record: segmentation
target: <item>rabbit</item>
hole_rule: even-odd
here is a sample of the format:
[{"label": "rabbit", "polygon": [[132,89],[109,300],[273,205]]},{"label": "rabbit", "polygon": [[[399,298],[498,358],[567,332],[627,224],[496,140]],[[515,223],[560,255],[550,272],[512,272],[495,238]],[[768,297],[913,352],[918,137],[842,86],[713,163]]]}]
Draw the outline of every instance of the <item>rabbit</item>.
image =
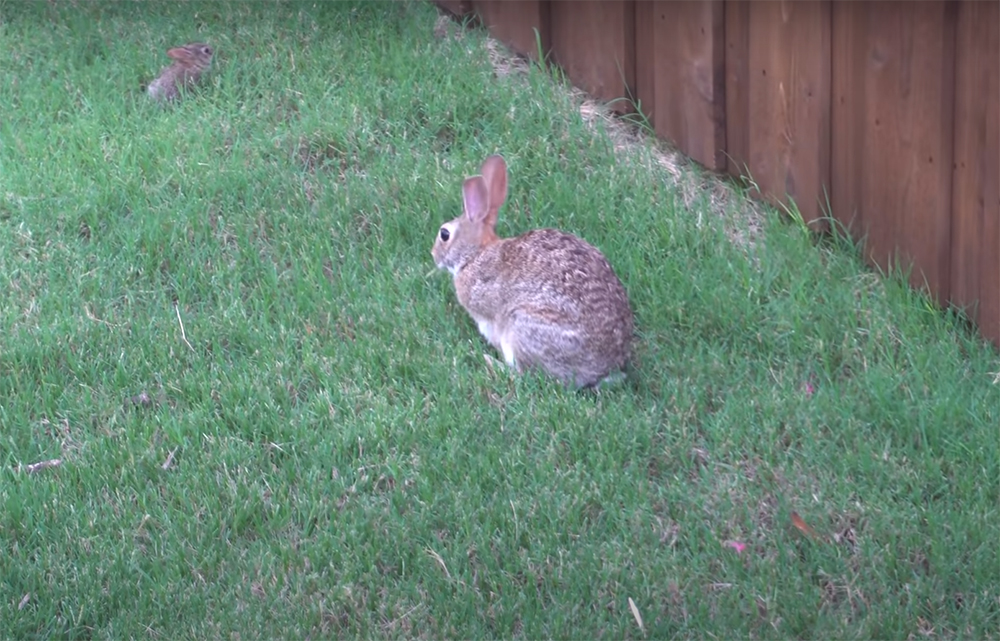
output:
[{"label": "rabbit", "polygon": [[190,87],[196,83],[204,72],[210,68],[214,50],[206,43],[190,43],[182,46],[169,49],[166,54],[175,61],[169,66],[164,68],[158,77],[149,84],[147,91],[152,98],[158,101],[171,101],[179,98],[179,85]]},{"label": "rabbit", "polygon": [[594,388],[607,381],[624,377],[631,354],[634,322],[629,300],[623,285],[602,253],[580,237],[554,229],[537,229],[512,238],[499,238],[495,233],[498,211],[507,197],[507,166],[501,155],[492,155],[483,162],[481,174],[467,178],[463,184],[463,214],[440,227],[431,252],[437,268],[451,272],[458,301],[477,323],[480,332],[492,346],[502,353],[505,363],[516,372],[537,367],[567,385],[582,388]]}]

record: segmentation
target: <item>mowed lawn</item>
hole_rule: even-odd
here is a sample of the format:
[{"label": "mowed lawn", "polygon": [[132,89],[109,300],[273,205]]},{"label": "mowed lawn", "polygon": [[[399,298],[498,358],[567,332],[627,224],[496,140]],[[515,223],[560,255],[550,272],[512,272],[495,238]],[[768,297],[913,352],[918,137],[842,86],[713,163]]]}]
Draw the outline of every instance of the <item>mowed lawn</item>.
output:
[{"label": "mowed lawn", "polygon": [[[483,32],[439,23],[436,7],[424,2],[53,2],[0,2],[0,638],[747,638],[997,638],[1000,634],[1000,357],[958,317],[936,309],[895,275],[866,269],[851,241],[814,236],[689,167],[665,172],[651,143],[621,147],[602,119],[582,119],[577,98],[544,68],[498,67]],[[539,375],[512,376],[485,357],[497,357],[457,302],[448,274],[433,271],[430,249],[439,225],[461,211],[461,183],[491,153],[503,153],[510,167],[510,194],[497,230],[505,236],[548,225],[577,233],[604,251],[630,293],[639,329],[634,367],[627,382],[591,393],[570,391]],[[198,39],[216,48],[214,67],[199,89],[167,108],[152,104],[142,89],[168,62],[166,48]],[[62,465],[29,471],[29,465],[52,459]]]}]

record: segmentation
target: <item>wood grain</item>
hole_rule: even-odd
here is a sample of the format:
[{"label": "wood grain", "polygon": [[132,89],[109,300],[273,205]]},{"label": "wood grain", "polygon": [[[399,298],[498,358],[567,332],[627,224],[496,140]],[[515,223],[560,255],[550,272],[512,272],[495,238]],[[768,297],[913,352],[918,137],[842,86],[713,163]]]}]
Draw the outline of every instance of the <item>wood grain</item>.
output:
[{"label": "wood grain", "polygon": [[654,2],[638,2],[636,6],[636,30],[637,50],[636,61],[637,95],[659,136],[671,141],[684,153],[711,170],[722,169],[726,167],[725,89],[724,6],[721,0],[688,0],[673,2],[658,0]]},{"label": "wood grain", "polygon": [[749,24],[750,2],[729,0],[725,4],[724,15],[725,35],[725,136],[728,174],[738,178],[747,175],[749,159],[749,91],[749,45],[750,37]]},{"label": "wood grain", "polygon": [[894,210],[894,224],[871,228],[872,254],[887,258],[897,247],[905,264],[911,260],[916,264],[910,282],[917,287],[927,286],[940,303],[949,298],[951,179],[953,144],[954,51],[955,4],[950,2],[874,3],[870,28],[871,46],[866,79],[866,102],[870,130],[865,155],[871,159],[868,175],[872,186],[866,199],[873,212]]},{"label": "wood grain", "polygon": [[830,86],[831,2],[751,2],[749,12],[749,146],[748,161],[750,172],[762,195],[773,202],[788,202],[789,198],[794,200],[805,221],[812,222],[824,215],[820,205],[830,178]]},{"label": "wood grain", "polygon": [[857,236],[861,236],[866,226],[862,197],[865,188],[863,153],[866,130],[862,85],[864,74],[867,44],[867,8],[862,2],[835,2],[832,8],[831,87],[831,179],[830,192],[833,217]]},{"label": "wood grain", "polygon": [[951,249],[951,302],[958,307],[966,308],[985,336],[1000,345],[1000,4],[965,1],[959,5],[955,46],[955,153],[953,166]]},{"label": "wood grain", "polygon": [[655,70],[656,66],[653,62],[655,58],[654,46],[655,40],[653,18],[656,10],[660,4],[660,0],[637,0],[634,4],[635,70],[633,91],[638,104],[639,111],[655,126],[654,119],[655,97]]},{"label": "wood grain", "polygon": [[500,41],[517,54],[538,60],[538,42],[536,38],[536,29],[541,42],[543,52],[548,52],[550,44],[549,2],[545,0],[472,0],[472,7],[481,22],[489,31],[491,36]]},{"label": "wood grain", "polygon": [[632,0],[596,0],[584,2],[552,2],[550,8],[552,52],[554,60],[566,73],[572,83],[601,101],[615,101],[611,107],[619,112],[631,111],[631,101],[619,99],[632,97],[635,84],[635,8]]}]

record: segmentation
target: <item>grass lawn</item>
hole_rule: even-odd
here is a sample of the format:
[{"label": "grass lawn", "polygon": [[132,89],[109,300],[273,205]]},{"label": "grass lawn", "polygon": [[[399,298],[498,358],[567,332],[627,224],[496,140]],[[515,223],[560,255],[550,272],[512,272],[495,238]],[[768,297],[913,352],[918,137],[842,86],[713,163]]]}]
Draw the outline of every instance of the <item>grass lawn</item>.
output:
[{"label": "grass lawn", "polygon": [[[650,145],[618,148],[602,120],[584,121],[572,93],[542,70],[495,74],[482,31],[435,33],[436,8],[418,2],[54,2],[0,2],[0,636],[4,638],[319,638],[324,636],[505,638],[1000,637],[1000,358],[953,316],[935,310],[918,294],[865,268],[849,242],[815,239],[770,211],[761,211],[759,234],[741,235],[747,204],[663,171]],[[434,273],[430,250],[439,225],[461,209],[461,181],[496,151],[510,163],[510,196],[497,230],[503,235],[551,225],[580,234],[604,251],[631,295],[639,334],[634,372],[627,382],[592,393],[576,393],[538,375],[514,378],[485,361],[494,354],[456,301],[448,274]],[[192,40],[207,40],[218,52],[202,89],[168,109],[151,103],[142,89],[167,62],[165,48]],[[55,457],[63,465],[30,473],[23,466]]]}]

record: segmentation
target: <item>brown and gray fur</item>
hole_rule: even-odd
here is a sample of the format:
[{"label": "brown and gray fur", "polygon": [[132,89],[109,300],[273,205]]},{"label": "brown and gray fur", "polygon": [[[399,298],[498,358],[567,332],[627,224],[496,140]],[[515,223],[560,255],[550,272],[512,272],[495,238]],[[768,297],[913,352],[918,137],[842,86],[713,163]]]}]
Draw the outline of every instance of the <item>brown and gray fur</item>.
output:
[{"label": "brown and gray fur", "polygon": [[501,239],[495,233],[496,220],[507,193],[507,168],[502,156],[495,155],[484,160],[480,175],[467,178],[463,185],[464,213],[441,227],[431,253],[438,267],[452,272],[458,300],[478,324],[480,332],[503,356],[506,363],[518,371],[537,367],[568,384],[590,388],[627,367],[633,338],[633,316],[625,289],[604,256],[592,245],[573,235],[553,229],[533,230],[515,238]]},{"label": "brown and gray fur", "polygon": [[147,91],[152,98],[159,101],[173,101],[179,97],[179,89],[182,85],[189,89],[197,83],[204,72],[208,70],[212,62],[213,52],[212,48],[204,43],[189,43],[182,46],[169,49],[166,54],[175,62],[163,69],[158,77],[149,84]]}]

